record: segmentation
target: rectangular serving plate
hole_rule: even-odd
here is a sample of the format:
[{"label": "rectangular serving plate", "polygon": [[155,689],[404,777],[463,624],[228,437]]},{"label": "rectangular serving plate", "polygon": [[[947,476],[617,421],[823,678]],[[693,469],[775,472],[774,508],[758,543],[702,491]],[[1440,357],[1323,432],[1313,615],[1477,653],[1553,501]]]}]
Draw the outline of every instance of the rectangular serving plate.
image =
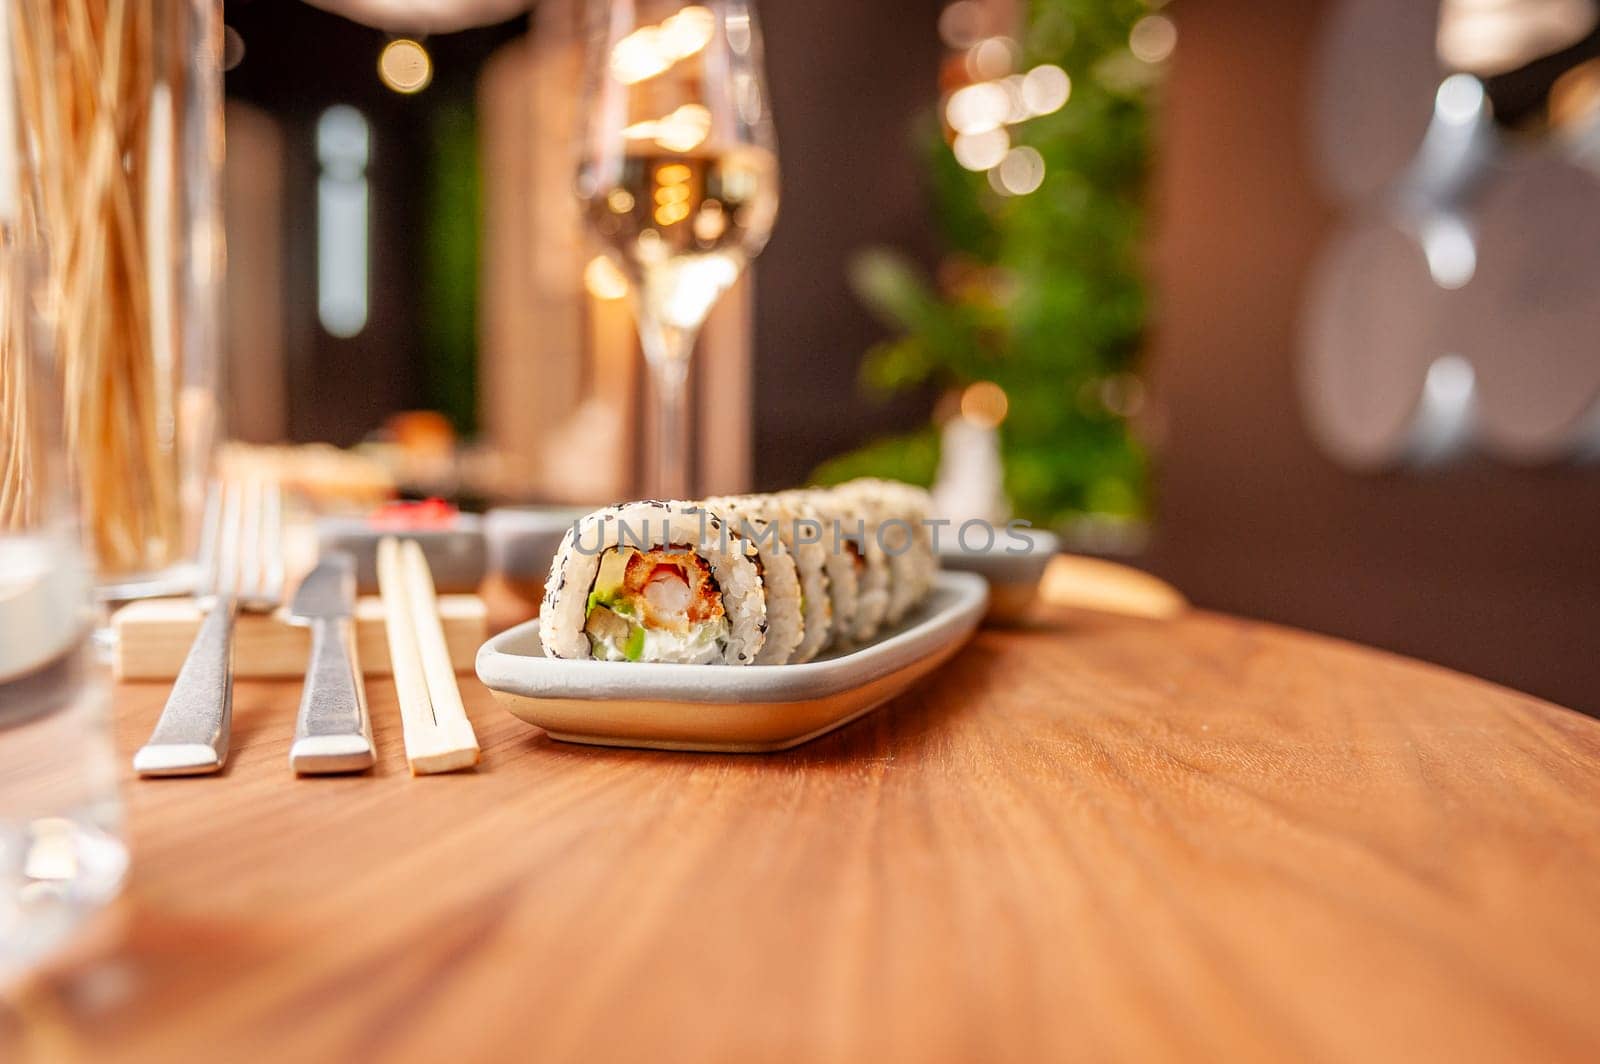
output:
[{"label": "rectangular serving plate", "polygon": [[791,748],[847,724],[901,693],[956,653],[975,630],[987,606],[988,588],[983,578],[966,572],[940,572],[927,599],[893,629],[866,645],[802,664],[765,666],[685,665],[552,659],[543,655],[536,619],[510,629],[485,642],[476,659],[477,675],[509,712],[561,741],[603,745],[714,752],[770,752]]}]

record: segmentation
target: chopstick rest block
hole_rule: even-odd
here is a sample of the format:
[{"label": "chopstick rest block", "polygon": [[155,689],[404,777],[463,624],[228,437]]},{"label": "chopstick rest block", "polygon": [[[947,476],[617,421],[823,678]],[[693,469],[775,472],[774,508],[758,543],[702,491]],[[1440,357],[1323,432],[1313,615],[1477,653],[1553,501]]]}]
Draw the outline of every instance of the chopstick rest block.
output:
[{"label": "chopstick rest block", "polygon": [[[116,635],[113,668],[118,680],[171,680],[176,677],[204,616],[190,599],[149,599],[125,605],[113,615],[112,625]],[[271,615],[239,615],[234,634],[234,674],[236,679],[298,679],[303,676],[310,647],[309,630],[289,624],[283,609]],[[475,595],[441,595],[438,599],[438,614],[452,666],[457,673],[471,673],[478,648],[488,636],[484,601]],[[392,675],[381,599],[374,595],[358,598],[355,616],[356,645],[364,676]]]}]

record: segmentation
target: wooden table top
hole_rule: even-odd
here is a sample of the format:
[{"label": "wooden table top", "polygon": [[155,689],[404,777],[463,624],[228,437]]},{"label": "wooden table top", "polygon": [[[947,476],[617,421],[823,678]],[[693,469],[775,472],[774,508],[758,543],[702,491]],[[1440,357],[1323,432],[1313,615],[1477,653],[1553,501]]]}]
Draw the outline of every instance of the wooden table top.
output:
[{"label": "wooden table top", "polygon": [[[475,681],[463,684],[485,755],[475,774],[408,778],[390,683],[369,684],[381,761],[370,777],[292,780],[285,764],[298,685],[241,684],[236,697],[235,754],[222,777],[127,782],[135,871],[97,942],[26,991],[0,1037],[0,1058],[62,1060],[635,1060],[1451,1059],[1600,1059],[1600,723],[1480,681],[1347,644],[1200,612],[1161,622],[1055,610],[1024,631],[987,631],[917,691],[840,732],[783,755],[675,755],[562,745],[499,711]],[[148,732],[166,691],[128,685],[117,694],[119,749],[129,755]]]}]

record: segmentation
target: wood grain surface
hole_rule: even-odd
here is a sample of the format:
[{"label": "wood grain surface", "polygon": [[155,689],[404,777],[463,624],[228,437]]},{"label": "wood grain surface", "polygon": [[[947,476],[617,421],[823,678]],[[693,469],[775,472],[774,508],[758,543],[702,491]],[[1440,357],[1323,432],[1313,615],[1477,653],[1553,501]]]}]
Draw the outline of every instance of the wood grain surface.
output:
[{"label": "wood grain surface", "polygon": [[[499,711],[475,682],[465,686],[484,756],[476,772],[415,779],[406,773],[392,686],[369,684],[381,764],[367,777],[293,780],[285,763],[298,684],[255,682],[237,690],[234,761],[221,777],[127,782],[136,866],[127,892],[94,938],[20,994],[0,1029],[0,1058],[49,1061],[838,1060],[1600,1060],[1600,723],[1488,684],[1354,646],[1199,612],[1164,621],[1053,611],[1025,631],[987,632],[915,691],[845,729],[789,753],[759,756],[692,755],[564,746]],[[161,707],[163,688],[126,686],[117,697],[120,749],[131,754]]]}]

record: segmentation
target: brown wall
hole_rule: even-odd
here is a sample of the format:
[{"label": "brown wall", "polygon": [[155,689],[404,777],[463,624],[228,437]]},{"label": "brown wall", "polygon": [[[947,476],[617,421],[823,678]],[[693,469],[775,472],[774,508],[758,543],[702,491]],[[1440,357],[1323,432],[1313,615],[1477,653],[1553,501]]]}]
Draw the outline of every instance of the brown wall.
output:
[{"label": "brown wall", "polygon": [[912,133],[914,120],[936,107],[941,46],[936,25],[944,0],[767,0],[759,4],[782,170],[782,202],[773,237],[756,264],[754,476],[758,487],[773,488],[802,483],[819,461],[876,436],[925,421],[930,403],[914,397],[887,404],[865,398],[857,384],[859,362],[869,347],[886,334],[851,291],[845,275],[851,258],[863,248],[885,244],[930,261],[932,225]]},{"label": "brown wall", "polygon": [[1311,182],[1305,125],[1309,50],[1323,3],[1268,4],[1253,0],[1185,0],[1172,8],[1181,29],[1162,112],[1156,185],[1158,308],[1150,371],[1163,412],[1157,529],[1150,565],[1203,605],[1323,631],[1440,662],[1600,715],[1600,466],[1518,469],[1477,457],[1447,469],[1374,475],[1344,473],[1320,454],[1308,437],[1292,390],[1296,319],[1310,259],[1330,231],[1333,216]]}]

